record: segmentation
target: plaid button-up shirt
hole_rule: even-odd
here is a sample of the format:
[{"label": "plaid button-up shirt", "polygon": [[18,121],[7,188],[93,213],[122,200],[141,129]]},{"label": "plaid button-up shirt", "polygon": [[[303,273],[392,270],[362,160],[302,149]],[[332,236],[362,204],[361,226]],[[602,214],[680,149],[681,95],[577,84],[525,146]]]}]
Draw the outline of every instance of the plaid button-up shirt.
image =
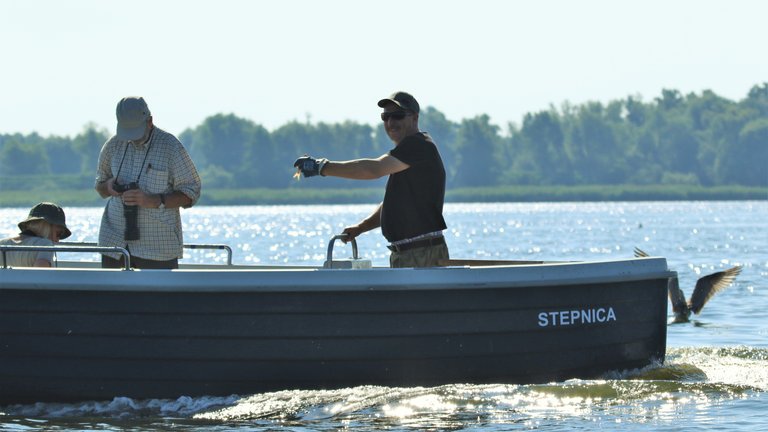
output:
[{"label": "plaid button-up shirt", "polygon": [[[141,145],[132,144],[119,140],[114,136],[103,145],[100,153],[96,180],[97,184],[116,176],[116,181],[122,185],[138,181],[139,189],[148,194],[166,194],[176,191],[182,192],[192,200],[192,205],[196,204],[201,192],[201,181],[196,168],[185,148],[175,136],[154,126],[149,140]],[[99,236],[99,246],[116,247],[127,247],[132,255],[151,260],[164,261],[183,257],[183,239],[181,218],[178,208],[169,209],[139,208],[138,214],[139,240],[133,241],[124,241],[125,219],[121,197],[109,197],[102,218]],[[107,254],[119,260],[120,254]]]}]

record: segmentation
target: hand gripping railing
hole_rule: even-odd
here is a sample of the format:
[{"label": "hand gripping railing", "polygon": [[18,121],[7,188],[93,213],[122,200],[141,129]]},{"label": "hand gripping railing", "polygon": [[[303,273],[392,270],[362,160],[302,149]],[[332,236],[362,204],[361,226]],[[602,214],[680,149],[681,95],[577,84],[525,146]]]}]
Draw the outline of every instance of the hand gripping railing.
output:
[{"label": "hand gripping railing", "polygon": [[[348,238],[348,234],[344,233],[332,237],[329,243],[327,251],[327,257],[326,261],[324,265],[325,268],[331,268],[333,261],[333,250],[334,244],[336,240],[343,240]],[[349,242],[350,242],[352,246],[353,256],[352,258],[356,260],[359,259],[357,245],[356,241],[353,237]]]},{"label": "hand gripping railing", "polygon": [[119,253],[124,256],[124,270],[131,270],[130,261],[130,254],[125,248],[117,247],[103,247],[86,245],[70,246],[63,246],[59,245],[51,246],[30,246],[0,245],[0,253],[3,258],[3,268],[8,268],[7,252],[18,251],[40,251],[63,252],[78,252],[82,253],[93,252],[103,253],[106,252]]}]

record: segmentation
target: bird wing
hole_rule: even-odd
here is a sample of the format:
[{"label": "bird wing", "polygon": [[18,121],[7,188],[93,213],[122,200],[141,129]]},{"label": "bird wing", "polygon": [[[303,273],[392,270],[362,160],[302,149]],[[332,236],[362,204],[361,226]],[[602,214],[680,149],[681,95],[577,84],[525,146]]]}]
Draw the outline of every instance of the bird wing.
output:
[{"label": "bird wing", "polygon": [[693,293],[689,302],[689,307],[697,315],[711,297],[731,284],[742,270],[742,266],[736,266],[729,269],[711,274],[698,279]]},{"label": "bird wing", "polygon": [[672,305],[673,311],[676,315],[682,314],[686,314],[687,309],[687,305],[683,291],[679,287],[678,277],[673,277],[668,280],[668,293],[670,301]]},{"label": "bird wing", "polygon": [[647,253],[640,249],[636,247],[634,249],[634,256],[637,257],[649,257],[649,255]]}]

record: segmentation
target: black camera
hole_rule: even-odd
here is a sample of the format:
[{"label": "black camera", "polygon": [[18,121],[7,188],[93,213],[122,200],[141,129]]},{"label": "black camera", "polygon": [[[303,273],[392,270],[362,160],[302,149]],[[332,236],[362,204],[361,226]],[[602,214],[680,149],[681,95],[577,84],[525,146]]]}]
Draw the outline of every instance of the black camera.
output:
[{"label": "black camera", "polygon": [[[126,222],[124,234],[124,240],[128,241],[137,240],[140,238],[138,224],[138,206],[122,204]],[[121,193],[129,190],[140,189],[137,183],[133,182],[123,185],[116,182],[113,184],[113,188],[116,192]]]}]

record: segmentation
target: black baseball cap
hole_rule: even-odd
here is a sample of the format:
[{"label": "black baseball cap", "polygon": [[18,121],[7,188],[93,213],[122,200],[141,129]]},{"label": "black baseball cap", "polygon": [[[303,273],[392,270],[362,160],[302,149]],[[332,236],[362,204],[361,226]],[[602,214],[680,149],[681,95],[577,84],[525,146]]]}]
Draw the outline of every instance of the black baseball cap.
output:
[{"label": "black baseball cap", "polygon": [[416,100],[412,95],[406,92],[401,91],[397,91],[389,96],[388,98],[382,99],[378,102],[378,106],[383,108],[389,103],[393,103],[402,109],[408,111],[418,114],[420,109],[419,103]]}]

